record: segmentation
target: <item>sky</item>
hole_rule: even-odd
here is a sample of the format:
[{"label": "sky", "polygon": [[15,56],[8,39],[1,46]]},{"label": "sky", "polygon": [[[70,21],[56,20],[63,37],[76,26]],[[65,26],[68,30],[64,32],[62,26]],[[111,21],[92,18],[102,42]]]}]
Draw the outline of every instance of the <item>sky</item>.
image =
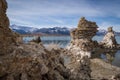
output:
[{"label": "sky", "polygon": [[57,27],[55,26],[62,27],[66,27],[73,28],[77,27],[78,22],[80,18],[84,16],[87,20],[93,21],[96,22],[100,30],[101,29],[107,29],[107,27],[113,26],[113,29],[116,31],[120,31],[120,0],[7,0],[8,4],[8,7],[7,14],[10,20],[10,24],[12,25],[13,24],[25,26],[40,28],[49,27]]}]

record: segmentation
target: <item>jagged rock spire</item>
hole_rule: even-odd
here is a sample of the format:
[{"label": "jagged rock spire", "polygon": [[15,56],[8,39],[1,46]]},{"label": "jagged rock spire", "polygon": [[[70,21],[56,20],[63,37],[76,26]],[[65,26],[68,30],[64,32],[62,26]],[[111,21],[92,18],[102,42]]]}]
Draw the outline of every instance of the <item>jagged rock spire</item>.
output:
[{"label": "jagged rock spire", "polygon": [[108,27],[108,32],[114,32],[113,29],[113,27]]},{"label": "jagged rock spire", "polygon": [[97,26],[95,22],[92,22],[85,19],[85,17],[82,17],[79,22],[77,28],[72,31],[71,32],[71,37],[74,39],[84,39],[82,38],[92,39],[93,35],[94,37],[97,31],[98,26]]}]

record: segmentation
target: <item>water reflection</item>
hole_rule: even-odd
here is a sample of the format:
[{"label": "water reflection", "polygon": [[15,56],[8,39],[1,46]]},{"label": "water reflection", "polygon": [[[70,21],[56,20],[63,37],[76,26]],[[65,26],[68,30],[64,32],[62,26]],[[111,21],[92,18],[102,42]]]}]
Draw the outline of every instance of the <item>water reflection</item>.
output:
[{"label": "water reflection", "polygon": [[101,54],[101,58],[105,61],[115,66],[116,66],[120,67],[120,50],[116,51],[118,50],[110,50],[109,52],[105,52]]},{"label": "water reflection", "polygon": [[118,50],[115,54],[114,60],[113,60],[112,64],[116,66],[120,67],[120,50]]}]

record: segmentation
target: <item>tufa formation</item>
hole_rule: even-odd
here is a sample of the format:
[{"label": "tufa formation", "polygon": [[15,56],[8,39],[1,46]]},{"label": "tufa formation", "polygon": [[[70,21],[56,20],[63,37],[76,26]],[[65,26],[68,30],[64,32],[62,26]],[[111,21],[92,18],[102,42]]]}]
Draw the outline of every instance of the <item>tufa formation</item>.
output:
[{"label": "tufa formation", "polygon": [[72,39],[70,44],[71,45],[67,46],[68,52],[69,50],[68,55],[71,55],[72,59],[71,57],[71,62],[67,65],[67,69],[68,68],[71,70],[72,74],[71,78],[73,78],[70,80],[89,80],[91,79],[91,75],[90,60],[89,58],[91,57],[91,53],[95,47],[95,46],[99,45],[96,43],[98,42],[92,41],[92,37],[96,34],[98,26],[97,26],[95,22],[92,22],[87,20],[83,17],[82,17],[79,22],[78,25],[78,26],[75,30],[71,31],[71,35]]},{"label": "tufa formation", "polygon": [[76,55],[80,53],[82,55],[88,55],[90,58],[90,54],[87,53],[91,53],[93,50],[94,47],[95,49],[98,45],[97,41],[92,41],[93,36],[96,34],[98,26],[97,26],[95,22],[92,22],[87,20],[83,17],[82,17],[79,22],[78,25],[78,26],[75,30],[71,31],[71,35],[72,39],[70,44],[67,48],[69,49],[67,50],[74,51],[73,55]]},{"label": "tufa formation", "polygon": [[6,14],[7,6],[7,4],[5,0],[0,0],[0,55],[4,55],[5,53],[9,52],[8,49],[8,47],[14,43],[16,43],[16,34],[10,30],[9,25],[9,20]]},{"label": "tufa formation", "polygon": [[92,37],[96,35],[97,29],[98,27],[95,22],[92,22],[85,19],[85,17],[82,17],[79,22],[78,25],[78,27],[74,30],[71,32],[71,37],[74,39],[82,39],[87,38],[88,39],[92,39]]},{"label": "tufa formation", "polygon": [[116,40],[115,37],[114,31],[113,30],[111,26],[110,28],[109,26],[108,31],[104,37],[100,44],[104,46],[106,48],[117,48],[118,45]]}]

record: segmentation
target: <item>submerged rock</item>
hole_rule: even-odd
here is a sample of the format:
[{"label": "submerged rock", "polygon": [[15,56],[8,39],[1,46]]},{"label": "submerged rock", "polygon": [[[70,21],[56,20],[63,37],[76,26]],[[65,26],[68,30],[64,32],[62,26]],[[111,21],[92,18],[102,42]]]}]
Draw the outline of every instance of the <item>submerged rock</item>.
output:
[{"label": "submerged rock", "polygon": [[39,35],[38,37],[35,37],[37,38],[30,41],[31,42],[40,43],[41,41],[41,39]]}]

